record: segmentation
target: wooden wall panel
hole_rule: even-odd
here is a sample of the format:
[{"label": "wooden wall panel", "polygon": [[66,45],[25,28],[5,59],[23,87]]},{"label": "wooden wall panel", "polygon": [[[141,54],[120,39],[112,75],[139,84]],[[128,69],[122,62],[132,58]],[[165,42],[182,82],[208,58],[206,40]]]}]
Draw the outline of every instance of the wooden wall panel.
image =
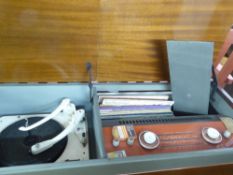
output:
[{"label": "wooden wall panel", "polygon": [[181,169],[174,170],[170,171],[166,171],[153,173],[138,173],[141,175],[232,175],[233,169],[233,165],[218,165],[220,166],[205,167],[201,168],[197,168]]},{"label": "wooden wall panel", "polygon": [[101,24],[102,29],[100,33],[102,34],[101,47],[101,56],[98,60],[98,80],[112,80],[117,78],[121,80],[165,80],[168,78],[164,70],[166,70],[166,65],[163,57],[164,53],[163,44],[160,42],[168,39],[187,40],[200,40],[213,41],[217,42],[215,48],[216,52],[219,49],[228,29],[231,25],[233,16],[233,10],[232,1],[204,0],[206,1],[198,0],[146,0],[142,1],[136,0],[119,0],[115,1],[102,1],[101,5],[103,9],[102,13]]},{"label": "wooden wall panel", "polygon": [[76,81],[83,81],[87,80],[87,77],[85,69],[85,62],[91,61],[94,67],[96,71],[96,63],[97,53],[96,49],[98,29],[98,21],[99,3],[96,1],[83,1],[80,3],[77,1],[53,0],[19,0],[0,0],[0,82],[39,82]]},{"label": "wooden wall panel", "polygon": [[224,40],[226,34],[233,22],[233,9],[232,0],[126,0],[72,0],[68,1],[64,0],[6,0],[0,0],[0,82],[34,82],[43,81],[47,82],[66,81],[87,81],[87,75],[85,69],[85,63],[89,61],[93,63],[94,73],[94,78],[99,81],[140,81],[147,80],[156,81],[168,79],[165,42],[167,39],[212,41],[216,42],[215,49],[215,56],[221,45]]}]

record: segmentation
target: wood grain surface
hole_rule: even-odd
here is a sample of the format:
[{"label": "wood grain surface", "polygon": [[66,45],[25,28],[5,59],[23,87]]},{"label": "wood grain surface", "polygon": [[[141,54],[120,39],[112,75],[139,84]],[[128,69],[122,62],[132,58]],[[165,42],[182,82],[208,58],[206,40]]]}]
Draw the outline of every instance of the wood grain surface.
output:
[{"label": "wood grain surface", "polygon": [[232,175],[233,169],[233,165],[221,165],[217,166],[207,167],[197,168],[181,169],[169,171],[158,172],[154,173],[138,173],[141,175]]},{"label": "wood grain surface", "polygon": [[88,79],[85,67],[85,62],[92,62],[94,70],[94,79],[98,81],[150,81],[168,80],[165,41],[169,39],[180,40],[190,40],[215,41],[215,57],[220,48],[229,29],[233,22],[233,9],[232,0],[115,0],[72,0],[68,1],[64,0],[0,0],[0,82],[62,82],[87,81]]}]

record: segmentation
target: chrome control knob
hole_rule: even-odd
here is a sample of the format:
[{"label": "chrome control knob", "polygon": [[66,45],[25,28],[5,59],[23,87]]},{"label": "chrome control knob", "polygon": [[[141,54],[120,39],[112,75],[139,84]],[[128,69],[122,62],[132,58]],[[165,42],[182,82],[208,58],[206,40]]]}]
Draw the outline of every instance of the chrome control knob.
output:
[{"label": "chrome control knob", "polygon": [[159,137],[153,132],[149,131],[142,131],[139,135],[139,142],[142,147],[146,149],[154,149],[158,147],[160,143]]},{"label": "chrome control knob", "polygon": [[227,139],[229,139],[231,136],[231,132],[227,130],[225,132],[224,130],[223,136]]},{"label": "chrome control knob", "polygon": [[222,136],[220,132],[216,129],[211,127],[205,127],[207,128],[203,128],[202,131],[202,136],[205,141],[212,144],[218,144],[222,142]]}]

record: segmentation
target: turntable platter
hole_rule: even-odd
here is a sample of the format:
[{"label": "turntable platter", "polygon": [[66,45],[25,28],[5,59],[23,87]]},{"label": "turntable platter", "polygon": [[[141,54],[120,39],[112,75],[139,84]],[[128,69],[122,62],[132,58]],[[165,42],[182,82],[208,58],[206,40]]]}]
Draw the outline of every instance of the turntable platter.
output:
[{"label": "turntable platter", "polygon": [[[0,135],[0,166],[10,166],[17,165],[32,164],[52,162],[56,161],[63,152],[66,146],[67,142],[67,137],[62,140],[49,149],[37,155],[31,155],[30,150],[31,146],[39,142],[50,139],[59,134],[63,129],[63,128],[59,123],[54,120],[50,120],[44,124],[32,130],[28,131],[21,131],[17,129],[20,127],[25,126],[26,120],[22,119],[10,125],[3,130]],[[42,119],[42,117],[32,117],[27,119],[28,121],[28,126]]]}]

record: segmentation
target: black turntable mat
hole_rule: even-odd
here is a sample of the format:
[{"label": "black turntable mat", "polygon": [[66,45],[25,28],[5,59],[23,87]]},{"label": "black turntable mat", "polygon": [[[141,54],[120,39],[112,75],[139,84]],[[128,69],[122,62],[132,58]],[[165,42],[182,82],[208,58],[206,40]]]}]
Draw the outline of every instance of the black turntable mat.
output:
[{"label": "black turntable mat", "polygon": [[[64,128],[57,122],[53,120],[50,120],[44,124],[32,130],[28,131],[21,131],[17,129],[20,127],[25,126],[26,120],[22,119],[9,126],[2,131],[0,135],[0,166],[11,166],[16,165],[33,164],[40,163],[53,162],[61,155],[65,148],[67,143],[67,137],[62,140],[49,149],[37,155],[32,155],[30,151],[31,146],[39,142],[50,139],[59,134]],[[28,119],[28,126],[42,119],[42,117],[32,117]]]}]

